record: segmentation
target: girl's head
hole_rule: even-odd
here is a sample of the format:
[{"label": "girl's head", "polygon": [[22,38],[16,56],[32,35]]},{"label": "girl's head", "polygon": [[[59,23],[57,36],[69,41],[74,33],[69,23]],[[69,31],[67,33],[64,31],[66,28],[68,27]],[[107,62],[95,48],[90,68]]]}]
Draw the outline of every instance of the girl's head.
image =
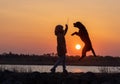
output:
[{"label": "girl's head", "polygon": [[61,33],[64,33],[63,26],[61,25],[57,25],[55,28],[55,35],[57,35]]}]

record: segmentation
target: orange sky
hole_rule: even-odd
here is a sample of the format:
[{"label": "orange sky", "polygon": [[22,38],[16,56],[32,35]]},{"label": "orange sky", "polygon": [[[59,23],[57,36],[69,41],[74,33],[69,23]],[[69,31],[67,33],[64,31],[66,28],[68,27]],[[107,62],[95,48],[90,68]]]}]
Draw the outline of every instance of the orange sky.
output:
[{"label": "orange sky", "polygon": [[[81,55],[81,50],[76,50],[75,48],[75,44],[80,43],[83,48],[84,43],[80,40],[80,38],[76,36],[72,37],[70,34],[75,31],[79,31],[73,27],[73,23],[77,21],[81,21],[86,27],[89,33],[92,43],[97,55],[105,55],[120,56],[120,40],[119,36],[120,30],[120,4],[119,6],[120,1],[118,0],[58,0],[60,1],[52,0],[0,0],[0,53],[12,51],[11,52],[17,53],[32,54],[37,54],[52,53],[52,52],[56,53],[56,38],[54,34],[54,29],[57,24],[61,24],[63,25],[67,23],[67,19],[69,19],[68,26],[69,24],[69,29],[66,38],[67,47],[68,55]],[[89,55],[92,53],[90,52],[87,54]]]}]

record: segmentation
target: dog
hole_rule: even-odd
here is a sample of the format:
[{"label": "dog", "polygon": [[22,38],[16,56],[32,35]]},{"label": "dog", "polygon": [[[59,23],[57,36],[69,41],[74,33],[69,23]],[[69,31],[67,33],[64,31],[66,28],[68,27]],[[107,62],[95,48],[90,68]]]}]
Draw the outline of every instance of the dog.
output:
[{"label": "dog", "polygon": [[82,55],[80,59],[79,60],[83,59],[86,55],[86,54],[88,51],[92,51],[93,54],[96,58],[96,55],[91,43],[91,41],[89,37],[89,35],[84,25],[80,22],[75,22],[77,23],[73,23],[74,27],[79,29],[79,31],[77,32],[75,32],[71,34],[72,36],[76,35],[79,36],[84,43],[85,44],[82,50]]}]

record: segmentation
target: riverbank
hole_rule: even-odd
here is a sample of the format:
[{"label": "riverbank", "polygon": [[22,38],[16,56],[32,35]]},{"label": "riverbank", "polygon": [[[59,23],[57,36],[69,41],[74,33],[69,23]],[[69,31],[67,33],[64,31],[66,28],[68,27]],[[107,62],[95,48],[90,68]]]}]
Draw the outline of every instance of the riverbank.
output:
[{"label": "riverbank", "polygon": [[6,71],[1,71],[0,74],[0,84],[120,84],[120,73],[94,73],[90,72],[84,73],[67,73],[69,74],[57,73],[53,74],[49,73],[41,73],[37,72],[25,73],[19,72],[21,73],[15,72],[13,72],[5,70]]}]

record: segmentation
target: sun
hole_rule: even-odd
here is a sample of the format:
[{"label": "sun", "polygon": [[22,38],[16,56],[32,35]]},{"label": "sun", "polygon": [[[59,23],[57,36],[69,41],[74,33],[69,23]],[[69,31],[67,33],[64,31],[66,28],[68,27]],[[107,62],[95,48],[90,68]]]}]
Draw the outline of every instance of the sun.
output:
[{"label": "sun", "polygon": [[82,49],[81,48],[81,45],[80,44],[76,44],[75,48],[78,50]]}]

